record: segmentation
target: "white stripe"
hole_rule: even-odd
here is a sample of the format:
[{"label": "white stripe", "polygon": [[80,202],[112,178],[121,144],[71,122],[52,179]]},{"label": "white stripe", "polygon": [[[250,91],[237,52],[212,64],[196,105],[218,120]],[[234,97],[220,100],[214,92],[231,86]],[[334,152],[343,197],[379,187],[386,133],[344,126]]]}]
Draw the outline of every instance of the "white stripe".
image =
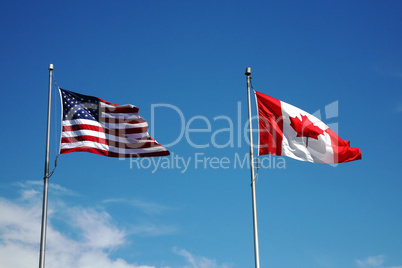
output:
[{"label": "white stripe", "polygon": [[108,104],[100,100],[100,102],[99,102],[102,108],[103,107],[111,108],[118,107],[115,105]]},{"label": "white stripe", "polygon": [[141,139],[146,137],[150,137],[148,133],[149,132],[141,132],[143,133],[138,133],[126,134],[125,136],[131,139]]},{"label": "white stripe", "polygon": [[91,125],[101,127],[103,126],[98,122],[93,120],[83,119],[75,119],[73,120],[63,120],[62,123],[63,126],[71,126],[83,124],[86,125]]},{"label": "white stripe", "polygon": [[102,108],[138,108],[134,105],[130,104],[118,105],[114,105],[108,104],[102,101],[100,101],[100,104]]},{"label": "white stripe", "polygon": [[166,149],[164,147],[160,146],[147,148],[135,149],[124,149],[110,146],[110,147],[109,151],[111,152],[125,154],[133,154],[146,153],[157,152],[166,151]]},{"label": "white stripe", "polygon": [[142,117],[137,113],[113,113],[113,114],[105,112],[102,112],[101,115],[102,118],[113,118],[127,120],[132,120],[139,119]]},{"label": "white stripe", "polygon": [[126,138],[122,137],[108,134],[101,132],[90,130],[77,130],[73,131],[63,131],[62,136],[63,137],[71,138],[75,137],[84,136],[88,136],[97,137],[116,142],[129,143],[127,144],[137,143],[156,142],[153,140],[139,140],[142,138],[149,137],[148,133],[143,133],[131,134],[125,135],[128,137]]},{"label": "white stripe", "polygon": [[148,125],[146,122],[133,124],[129,123],[106,123],[102,122],[102,126],[109,129],[124,129],[135,128],[148,127]]},{"label": "white stripe", "polygon": [[97,121],[85,119],[75,119],[73,120],[63,120],[62,122],[63,126],[71,126],[83,124],[87,125],[91,125],[101,127],[105,127],[111,129],[121,129],[134,128],[147,127],[149,123],[145,122],[132,124],[133,123],[107,123],[101,122],[101,123]]}]

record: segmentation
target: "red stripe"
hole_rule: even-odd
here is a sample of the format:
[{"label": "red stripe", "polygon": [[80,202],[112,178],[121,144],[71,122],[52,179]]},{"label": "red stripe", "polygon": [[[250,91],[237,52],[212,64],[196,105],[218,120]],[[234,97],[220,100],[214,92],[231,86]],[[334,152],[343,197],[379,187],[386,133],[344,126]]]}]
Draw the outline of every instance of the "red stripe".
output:
[{"label": "red stripe", "polygon": [[109,157],[129,158],[149,157],[165,156],[170,155],[169,151],[165,150],[167,151],[153,152],[146,153],[132,154],[122,154],[111,152],[109,152]]},{"label": "red stripe", "polygon": [[111,113],[138,113],[139,109],[138,107],[132,106],[131,107],[125,106],[116,106],[114,107],[102,107],[101,110],[102,112]]},{"label": "red stripe", "polygon": [[105,156],[108,156],[109,152],[105,150],[102,150],[90,147],[78,147],[76,148],[62,149],[60,150],[60,154],[64,154],[74,152],[88,152]]},{"label": "red stripe", "polygon": [[259,139],[260,137],[259,146],[259,155],[271,154],[274,155],[281,155],[282,148],[283,132],[283,121],[281,107],[281,103],[279,100],[258,92],[256,92],[258,106],[259,120]]},{"label": "red stripe", "polygon": [[88,152],[105,156],[111,157],[128,158],[149,157],[165,156],[170,155],[169,151],[151,152],[147,153],[131,154],[121,154],[98,149],[90,147],[77,147],[79,148],[63,149],[60,150],[60,154],[65,154],[73,152]]},{"label": "red stripe", "polygon": [[140,139],[146,142],[136,142],[126,143],[118,141],[109,140],[102,138],[93,136],[83,135],[82,136],[70,137],[63,137],[61,141],[62,144],[74,143],[82,141],[88,141],[102,144],[125,149],[135,149],[146,148],[157,147],[161,146],[161,145],[157,143],[152,139]]},{"label": "red stripe", "polygon": [[98,143],[108,145],[108,144],[107,140],[99,137],[84,135],[80,136],[72,137],[63,137],[61,141],[61,143],[73,143],[83,141],[89,141]]},{"label": "red stripe", "polygon": [[92,125],[82,124],[77,124],[79,125],[63,126],[63,129],[62,127],[63,132],[65,131],[69,131],[86,130],[91,130],[99,132],[104,132],[104,129],[101,127]]},{"label": "red stripe", "polygon": [[112,135],[124,137],[125,136],[128,134],[134,134],[145,133],[148,131],[148,127],[140,127],[136,128],[132,128],[118,129],[105,128],[104,131],[106,133]]},{"label": "red stripe", "polygon": [[361,152],[359,148],[350,147],[350,143],[351,142],[342,140],[336,133],[329,128],[325,130],[329,135],[331,139],[331,145],[333,149],[334,153],[334,163],[342,163],[361,159]]},{"label": "red stripe", "polygon": [[116,142],[117,141],[108,140],[108,145],[114,147],[124,149],[138,149],[147,148],[160,147],[164,148],[159,144],[154,142],[135,143],[137,142],[130,143]]}]

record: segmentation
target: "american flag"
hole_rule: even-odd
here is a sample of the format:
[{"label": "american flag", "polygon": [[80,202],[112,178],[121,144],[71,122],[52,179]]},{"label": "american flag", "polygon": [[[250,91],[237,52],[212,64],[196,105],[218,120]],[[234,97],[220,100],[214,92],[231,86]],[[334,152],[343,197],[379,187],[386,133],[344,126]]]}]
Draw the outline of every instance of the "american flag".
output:
[{"label": "american flag", "polygon": [[148,134],[148,123],[138,114],[139,108],[131,104],[119,105],[108,102],[96,97],[80,94],[62,89],[59,89],[63,108],[62,129],[60,153],[64,154],[72,152],[88,152],[102,155],[110,157],[119,157],[123,158],[132,157],[148,157],[169,155],[169,151],[166,149]]}]

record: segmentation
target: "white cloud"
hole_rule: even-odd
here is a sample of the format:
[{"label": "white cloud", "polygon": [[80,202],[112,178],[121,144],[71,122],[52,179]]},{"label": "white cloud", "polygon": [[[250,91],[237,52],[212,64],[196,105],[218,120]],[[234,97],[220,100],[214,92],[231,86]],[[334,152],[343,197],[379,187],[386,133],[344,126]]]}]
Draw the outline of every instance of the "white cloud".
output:
[{"label": "white cloud", "polygon": [[385,256],[383,255],[380,255],[376,256],[371,256],[363,260],[356,260],[356,264],[360,267],[367,268],[371,267],[376,268],[381,268],[383,267],[384,259]]},{"label": "white cloud", "polygon": [[113,248],[118,246],[124,244],[126,235],[124,231],[120,230],[115,226],[111,222],[111,216],[107,213],[102,211],[100,212],[90,208],[75,207],[67,211],[68,217],[75,220],[70,223],[78,228],[82,233],[85,245],[94,248],[104,249],[107,248]]},{"label": "white cloud", "polygon": [[[163,224],[157,224],[152,222],[144,221],[134,225],[127,228],[127,233],[130,234],[146,236],[155,236],[168,235],[172,234],[177,233],[178,229],[176,226]],[[118,205],[124,204],[135,208],[148,215],[157,215],[162,214],[168,212],[172,210],[172,208],[162,205],[156,203],[148,202],[140,200],[132,200],[126,199],[119,198],[115,199],[107,199],[102,202],[105,204],[120,204]]]},{"label": "white cloud", "polygon": [[[112,224],[110,215],[104,212],[98,212],[90,208],[74,207],[64,211],[71,217],[70,222],[78,228],[84,238],[82,241],[72,239],[54,229],[49,219],[47,234],[46,266],[57,268],[77,267],[84,268],[151,268],[155,266],[139,266],[135,264],[129,264],[121,259],[112,260],[106,252],[116,247],[123,245],[125,241],[125,233]],[[12,202],[4,199],[0,199],[0,263],[8,268],[19,268],[32,267],[38,265],[39,259],[40,224],[41,220],[41,202]],[[23,190],[22,195],[24,201],[29,196],[38,201],[37,196],[24,194]]]},{"label": "white cloud", "polygon": [[203,257],[195,256],[184,249],[180,249],[176,247],[172,250],[177,254],[183,256],[187,261],[190,266],[184,266],[181,268],[228,268],[232,266],[228,264],[222,264],[220,265],[216,263],[216,260],[210,259]]},{"label": "white cloud", "polygon": [[[49,206],[47,233],[46,256],[46,267],[61,268],[154,268],[157,267],[143,264],[129,263],[122,258],[112,259],[109,253],[118,248],[127,244],[128,234],[148,234],[160,235],[175,232],[174,228],[163,225],[147,224],[135,226],[131,226],[128,232],[119,228],[110,215],[105,211],[89,207],[77,206],[68,206],[59,198],[54,198]],[[0,198],[0,266],[10,268],[23,268],[34,267],[39,264],[39,252],[40,230],[42,203],[42,193],[39,189],[44,185],[32,181],[18,184],[20,196],[15,200]],[[215,260],[204,257],[196,257],[185,250],[175,248],[174,252],[184,257],[182,268],[229,268],[227,264],[218,265]],[[60,186],[51,184],[51,188],[56,189],[59,195],[75,194]],[[166,264],[157,268],[172,268]],[[64,227],[58,229],[58,224]],[[157,203],[154,208],[158,208]]]},{"label": "white cloud", "polygon": [[385,255],[379,255],[375,256],[370,256],[363,260],[357,260],[355,261],[358,267],[363,268],[402,268],[402,266],[384,266],[385,259]]},{"label": "white cloud", "polygon": [[40,213],[41,208],[37,206],[33,209],[31,206],[25,207],[15,204],[7,200],[0,199],[0,233],[3,241],[10,241],[14,242],[19,241],[24,241],[24,244],[30,244],[35,243],[39,240],[36,233],[40,230],[41,212]]}]

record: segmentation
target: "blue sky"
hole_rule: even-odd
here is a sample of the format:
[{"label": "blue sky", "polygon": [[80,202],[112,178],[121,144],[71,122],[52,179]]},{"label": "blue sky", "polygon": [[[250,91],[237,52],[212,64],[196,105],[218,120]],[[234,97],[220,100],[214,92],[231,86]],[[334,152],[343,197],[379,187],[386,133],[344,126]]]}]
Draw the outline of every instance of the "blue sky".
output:
[{"label": "blue sky", "polygon": [[[254,267],[250,177],[250,171],[244,159],[249,149],[243,130],[247,120],[246,67],[252,67],[253,86],[256,90],[294,105],[310,113],[320,114],[322,120],[335,128],[340,136],[362,150],[363,160],[335,166],[306,163],[287,158],[263,156],[257,186],[257,202],[261,267],[292,267],[393,268],[402,267],[402,194],[400,151],[402,104],[402,3],[398,1],[70,1],[18,1],[4,1],[0,4],[1,60],[0,85],[3,95],[1,110],[3,115],[0,196],[0,267],[34,267],[38,264],[47,106],[48,64],[53,63],[56,82],[60,87],[120,104],[132,103],[140,108],[140,114],[150,123],[152,136],[171,151],[171,157],[134,160],[122,160],[85,153],[61,154],[50,187],[46,263],[47,267],[148,268],[217,268]],[[57,152],[60,129],[60,107],[57,89],[53,87],[51,151],[51,168]]]}]

